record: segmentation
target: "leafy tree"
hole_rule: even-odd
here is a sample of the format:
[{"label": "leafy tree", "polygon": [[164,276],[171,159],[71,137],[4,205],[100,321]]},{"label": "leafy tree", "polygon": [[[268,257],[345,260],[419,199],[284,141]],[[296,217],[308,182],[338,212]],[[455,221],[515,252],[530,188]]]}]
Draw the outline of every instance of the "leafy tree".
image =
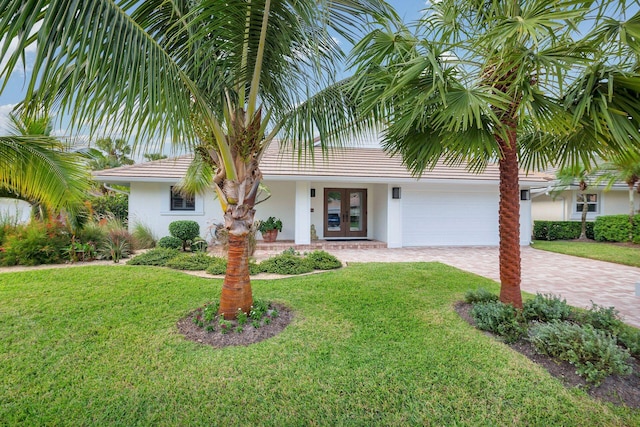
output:
[{"label": "leafy tree", "polygon": [[130,165],[136,162],[127,156],[131,154],[132,148],[126,140],[122,139],[116,139],[114,140],[109,137],[96,140],[95,145],[98,149],[91,149],[87,151],[91,159],[90,165],[93,170],[102,170],[126,165]]},{"label": "leafy tree", "polygon": [[148,154],[144,154],[144,158],[148,161],[153,161],[165,159],[169,156],[166,155],[161,153],[146,153]]},{"label": "leafy tree", "polygon": [[10,114],[11,128],[9,136],[0,136],[0,190],[2,196],[24,200],[32,204],[35,215],[44,218],[47,211],[52,213],[63,209],[70,213],[72,218],[83,210],[83,204],[89,185],[89,173],[82,157],[75,153],[65,151],[62,143],[51,135],[51,126],[49,117],[45,114],[29,114],[24,111],[20,114]]},{"label": "leafy tree", "polygon": [[[313,146],[316,136],[324,147],[333,141],[343,141],[359,129],[353,127],[355,107],[344,96],[344,85],[334,81],[336,65],[342,63],[343,56],[334,34],[353,42],[353,34],[370,16],[388,13],[388,6],[382,0],[173,0],[117,0],[106,2],[41,0],[25,4],[20,0],[0,1],[0,38],[5,53],[10,41],[17,46],[0,75],[6,80],[30,44],[37,43],[38,50],[32,76],[27,88],[26,102],[57,103],[71,112],[72,130],[86,125],[94,130],[107,123],[116,123],[122,135],[134,134],[140,142],[158,136],[160,140],[184,141],[196,150],[191,174],[201,179],[184,187],[188,190],[199,191],[213,185],[221,204],[229,237],[228,265],[221,298],[220,311],[228,318],[235,317],[239,308],[248,313],[252,302],[248,265],[247,240],[254,218],[256,197],[262,176],[259,166],[263,153],[277,135],[297,148],[302,156]],[[36,22],[42,24],[36,36],[31,37]]]},{"label": "leafy tree", "polygon": [[[392,22],[371,32],[356,47],[353,60],[357,67],[353,89],[368,113],[390,122],[383,140],[388,153],[401,156],[404,162],[417,176],[441,160],[449,164],[468,163],[471,170],[482,170],[488,162],[498,160],[500,173],[499,210],[501,301],[522,307],[519,220],[519,166],[534,170],[549,165],[565,166],[581,161],[588,166],[599,156],[639,147],[640,109],[640,77],[637,67],[640,50],[640,13],[625,21],[614,19],[626,13],[626,1],[522,0],[517,1],[441,0],[430,2],[426,12],[413,30]],[[594,30],[580,38],[580,23]]]}]

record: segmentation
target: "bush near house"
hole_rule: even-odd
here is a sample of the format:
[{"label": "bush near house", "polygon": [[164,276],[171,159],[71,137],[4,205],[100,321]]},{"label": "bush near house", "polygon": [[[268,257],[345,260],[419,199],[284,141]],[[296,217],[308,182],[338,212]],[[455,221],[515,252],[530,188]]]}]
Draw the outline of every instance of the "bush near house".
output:
[{"label": "bush near house", "polygon": [[46,222],[32,221],[25,225],[19,225],[7,231],[0,255],[0,263],[5,266],[22,265],[30,266],[44,264],[59,263],[64,261],[64,252],[71,244],[71,235],[63,224],[55,221]]},{"label": "bush near house", "polygon": [[169,231],[171,235],[181,240],[182,242],[182,249],[186,251],[186,248],[192,241],[198,237],[200,232],[200,228],[199,224],[195,221],[191,220],[180,220],[178,221],[174,221],[169,224]]},{"label": "bush near house", "polygon": [[[629,232],[631,226],[628,215],[610,215],[608,216],[601,216],[596,219],[594,229],[594,236],[596,241],[623,242],[629,242]],[[634,215],[634,226],[632,232],[632,239],[634,243],[640,243],[640,215]]]},{"label": "bush near house", "polygon": [[[581,221],[534,221],[533,236],[535,240],[571,240],[580,238],[581,228]],[[586,222],[586,234],[588,239],[594,239],[594,222]]]},{"label": "bush near house", "polygon": [[162,248],[178,249],[181,248],[182,244],[182,240],[176,237],[172,236],[165,236],[161,238],[160,238],[157,243],[157,247]]},{"label": "bush near house", "polygon": [[128,195],[122,194],[114,194],[110,193],[105,195],[90,198],[89,200],[94,217],[98,219],[113,217],[120,221],[124,225],[126,225],[128,220]]}]

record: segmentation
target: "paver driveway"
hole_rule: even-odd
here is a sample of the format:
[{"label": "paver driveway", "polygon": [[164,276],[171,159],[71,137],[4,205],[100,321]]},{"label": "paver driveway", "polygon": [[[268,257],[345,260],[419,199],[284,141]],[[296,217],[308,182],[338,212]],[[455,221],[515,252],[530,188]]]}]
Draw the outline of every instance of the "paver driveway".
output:
[{"label": "paver driveway", "polygon": [[[613,306],[623,315],[626,322],[640,328],[640,296],[635,296],[636,284],[640,282],[640,268],[631,267],[605,262],[576,257],[523,247],[522,252],[522,290],[532,293],[549,293],[562,296],[571,305],[586,308],[591,306],[591,302],[607,307]],[[426,248],[376,249],[355,249],[329,250],[344,262],[394,262],[437,261],[486,277],[499,281],[498,254],[498,247],[432,247]]]}]

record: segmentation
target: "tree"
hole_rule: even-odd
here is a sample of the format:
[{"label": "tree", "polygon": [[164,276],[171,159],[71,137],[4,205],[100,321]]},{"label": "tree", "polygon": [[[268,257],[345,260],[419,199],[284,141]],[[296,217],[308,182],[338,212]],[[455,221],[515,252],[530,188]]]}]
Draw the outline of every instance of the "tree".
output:
[{"label": "tree", "polygon": [[119,138],[115,140],[109,137],[105,138],[96,139],[95,145],[98,149],[92,149],[88,150],[88,153],[92,159],[90,165],[92,170],[100,170],[117,167],[124,165],[131,165],[136,162],[127,156],[130,155],[132,150],[129,144],[126,140]]},{"label": "tree", "polygon": [[558,183],[553,192],[555,193],[563,191],[568,188],[578,180],[578,188],[580,192],[577,198],[577,203],[582,203],[581,212],[581,233],[579,237],[580,240],[586,240],[586,223],[589,203],[587,190],[596,179],[593,172],[594,168],[578,163],[561,168],[556,175]]},{"label": "tree", "polygon": [[33,115],[23,111],[22,115],[10,114],[12,128],[9,136],[0,136],[0,189],[2,196],[20,199],[29,202],[36,210],[39,206],[43,211],[55,212],[63,209],[73,215],[81,211],[90,179],[87,167],[82,157],[77,154],[65,151],[62,143],[51,135],[51,126],[49,117],[45,114]]},{"label": "tree", "polygon": [[165,159],[169,156],[166,155],[161,153],[146,153],[145,155],[144,153],[144,158],[148,161],[153,161]]},{"label": "tree", "polygon": [[[357,68],[352,89],[367,113],[387,121],[389,125],[384,136],[385,149],[393,155],[400,155],[411,171],[418,175],[441,159],[450,164],[468,163],[471,170],[482,170],[488,162],[498,160],[499,166],[500,300],[522,307],[519,220],[519,168],[540,169],[549,165],[565,166],[580,160],[590,165],[598,155],[640,146],[640,108],[640,76],[637,68],[640,39],[640,14],[624,22],[604,16],[609,12],[616,16],[626,13],[625,1],[523,0],[518,1],[442,0],[431,2],[422,20],[411,30],[398,23],[390,23],[369,33],[356,47],[352,60]],[[578,40],[580,22],[595,27],[591,33]]]},{"label": "tree", "polygon": [[[41,1],[25,4],[20,0],[0,1],[0,40],[4,40],[2,53],[13,43],[17,46],[0,75],[6,79],[19,62],[26,47],[37,42],[37,55],[27,90],[26,103],[58,104],[71,111],[72,131],[86,125],[94,131],[106,123],[117,123],[120,134],[133,134],[137,140],[147,140],[151,137],[186,143],[196,151],[191,175],[200,178],[184,185],[185,191],[200,191],[212,185],[221,204],[229,237],[228,266],[222,292],[220,310],[226,318],[234,318],[239,309],[247,313],[253,303],[248,271],[247,238],[254,219],[256,197],[262,177],[259,166],[263,153],[277,135],[288,141],[303,155],[311,149],[316,136],[325,148],[332,141],[339,143],[360,129],[355,122],[354,107],[344,95],[344,85],[334,81],[336,66],[344,58],[335,37],[343,37],[352,42],[354,32],[369,16],[390,13],[382,0],[215,0],[81,1]],[[41,26],[36,36],[29,37],[37,21]]]},{"label": "tree", "polygon": [[635,152],[623,153],[598,166],[597,170],[600,174],[598,182],[606,182],[606,188],[609,189],[618,181],[622,181],[626,183],[628,187],[629,201],[629,221],[631,225],[629,233],[629,240],[633,241],[633,235],[635,208],[635,191],[640,192],[640,153]]}]

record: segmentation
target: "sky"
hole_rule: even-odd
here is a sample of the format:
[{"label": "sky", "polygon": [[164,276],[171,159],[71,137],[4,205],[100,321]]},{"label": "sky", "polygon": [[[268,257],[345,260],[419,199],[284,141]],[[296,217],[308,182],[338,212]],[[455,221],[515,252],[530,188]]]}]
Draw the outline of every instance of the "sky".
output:
[{"label": "sky", "polygon": [[[19,65],[10,78],[4,91],[0,95],[0,135],[7,134],[8,115],[17,103],[23,99],[26,85],[29,77],[29,60],[33,61],[34,55],[34,48],[27,52],[27,68],[26,72]],[[410,22],[416,19],[420,15],[420,11],[425,7],[425,0],[387,0],[397,11],[406,22]],[[57,135],[64,135],[66,130],[61,128],[60,123],[55,124],[59,127],[53,131]],[[4,67],[4,60],[0,59],[0,69]]]}]

